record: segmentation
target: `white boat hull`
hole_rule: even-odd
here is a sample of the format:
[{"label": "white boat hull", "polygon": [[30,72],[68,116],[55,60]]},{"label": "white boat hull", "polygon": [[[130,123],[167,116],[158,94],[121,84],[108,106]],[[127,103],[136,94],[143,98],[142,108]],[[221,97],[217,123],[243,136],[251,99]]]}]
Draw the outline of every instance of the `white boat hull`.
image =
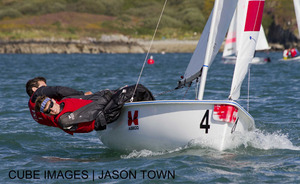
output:
[{"label": "white boat hull", "polygon": [[[207,146],[220,150],[224,150],[231,147],[232,132],[238,131],[242,133],[254,129],[254,120],[240,105],[233,101],[216,101],[177,100],[173,101],[157,101],[126,103],[118,120],[108,125],[105,130],[97,132],[102,143],[110,148],[124,151],[141,150],[145,149],[155,151],[160,151],[171,150],[188,145],[191,141],[196,140],[200,141]],[[228,123],[216,119],[214,113],[214,106],[217,104],[226,104],[236,107],[238,113],[235,113],[237,121]]]},{"label": "white boat hull", "polygon": [[[253,58],[250,64],[264,64],[271,61],[270,60],[269,58],[259,57],[253,57]],[[227,57],[223,57],[222,59],[225,64],[235,64],[236,62],[236,56],[225,56]]]},{"label": "white boat hull", "polygon": [[295,56],[297,57],[289,58],[285,58],[278,60],[281,61],[300,61],[300,56]]}]

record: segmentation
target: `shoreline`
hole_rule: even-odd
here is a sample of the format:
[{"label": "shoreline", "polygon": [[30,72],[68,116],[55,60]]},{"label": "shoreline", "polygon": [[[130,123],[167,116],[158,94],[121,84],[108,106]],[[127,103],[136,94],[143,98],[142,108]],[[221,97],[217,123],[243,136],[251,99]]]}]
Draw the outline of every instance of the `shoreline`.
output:
[{"label": "shoreline", "polygon": [[[88,54],[111,53],[146,53],[149,49],[151,41],[137,40],[127,40],[95,41],[87,41],[75,40],[69,41],[57,40],[53,41],[41,40],[21,40],[17,41],[0,41],[0,54],[48,54],[52,53],[61,54],[66,54],[81,53]],[[174,53],[178,52],[186,53],[193,52],[197,44],[198,40],[192,41],[170,40],[161,40],[157,41],[153,41],[150,52],[153,53]]]},{"label": "shoreline", "polygon": [[[147,53],[151,44],[151,41],[138,39],[130,39],[124,36],[104,36],[98,40],[92,38],[88,38],[84,40],[73,40],[67,41],[62,39],[58,40],[50,39],[23,40],[9,41],[0,41],[0,54],[73,54],[77,53],[88,54],[111,53]],[[198,40],[177,40],[157,40],[153,41],[150,51],[150,53],[192,53],[197,46]],[[279,44],[270,44],[271,48],[269,51],[280,51],[284,50],[284,46]],[[220,49],[222,52],[224,43],[223,43]]]}]

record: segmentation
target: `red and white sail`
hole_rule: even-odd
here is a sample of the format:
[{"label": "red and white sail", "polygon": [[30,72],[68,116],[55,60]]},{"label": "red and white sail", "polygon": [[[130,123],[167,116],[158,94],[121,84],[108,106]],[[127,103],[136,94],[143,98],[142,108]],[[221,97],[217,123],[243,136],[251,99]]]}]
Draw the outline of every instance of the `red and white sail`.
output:
[{"label": "red and white sail", "polygon": [[245,0],[247,6],[246,10],[246,17],[244,26],[240,41],[240,48],[237,57],[232,84],[230,93],[229,98],[235,100],[237,100],[240,96],[240,91],[242,83],[248,71],[249,65],[252,60],[258,40],[259,33],[261,26],[263,12],[264,4],[265,0]]},{"label": "red and white sail", "polygon": [[[245,19],[247,11],[246,10],[248,1],[244,0],[239,0],[236,11],[231,21],[230,25],[225,42],[223,53],[223,57],[234,56],[236,56],[240,48],[238,47],[241,34],[242,34],[245,23]],[[270,49],[270,47],[266,38],[266,36],[263,28],[261,24],[261,26],[257,44],[255,50],[257,51],[262,50],[266,50]],[[300,3],[300,0],[296,0],[299,1]]]}]

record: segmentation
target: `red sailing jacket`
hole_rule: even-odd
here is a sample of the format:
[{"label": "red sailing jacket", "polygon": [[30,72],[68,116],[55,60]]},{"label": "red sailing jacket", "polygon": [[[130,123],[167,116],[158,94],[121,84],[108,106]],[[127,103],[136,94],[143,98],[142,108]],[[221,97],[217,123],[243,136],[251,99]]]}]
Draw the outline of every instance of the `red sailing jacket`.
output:
[{"label": "red sailing jacket", "polygon": [[[72,112],[78,109],[83,106],[88,104],[92,102],[92,100],[84,100],[71,98],[60,101],[55,101],[59,104],[63,102],[66,102],[63,111],[55,118],[52,116],[45,115],[44,113],[38,112],[35,111],[35,103],[32,102],[30,97],[28,104],[30,111],[31,114],[34,120],[40,124],[48,126],[56,127],[61,128],[58,124],[58,118],[63,114],[67,112]],[[93,122],[87,122],[78,124],[78,127],[76,131],[74,131],[62,130],[69,134],[73,135],[73,133],[86,133],[90,132],[94,129],[94,125],[95,121],[91,121]]]},{"label": "red sailing jacket", "polygon": [[[62,114],[69,112],[73,112],[82,107],[94,101],[90,100],[88,100],[72,98],[68,98],[68,99],[61,100],[58,104],[64,103],[64,105],[63,109],[55,118],[55,123],[57,124],[59,119]],[[90,122],[79,123],[77,129],[74,131],[66,131],[66,132],[71,134],[74,133],[86,133],[90,132],[94,130],[95,120]]]},{"label": "red sailing jacket", "polygon": [[297,50],[294,48],[292,48],[291,51],[291,57],[296,57],[298,54]]},{"label": "red sailing jacket", "polygon": [[29,98],[28,106],[30,110],[30,112],[34,120],[40,124],[50,126],[56,127],[58,126],[54,121],[54,117],[52,116],[48,116],[43,113],[39,112],[36,112],[35,109],[35,103],[31,101],[32,97],[32,95],[30,99]]},{"label": "red sailing jacket", "polygon": [[54,117],[51,117],[44,114],[40,112],[35,112],[35,101],[34,102],[33,99],[34,97],[34,101],[38,96],[44,95],[48,96],[48,97],[56,99],[56,101],[60,100],[64,97],[74,95],[83,95],[85,94],[81,91],[78,91],[71,88],[60,86],[42,86],[34,92],[29,100],[28,105],[30,112],[34,120],[41,124],[49,126],[53,126],[55,127],[59,126],[54,122]]},{"label": "red sailing jacket", "polygon": [[[59,127],[60,128],[56,122],[54,120],[54,116],[50,116],[43,114],[45,113],[37,112],[35,110],[35,103],[33,103],[31,99],[32,97],[29,100],[28,105],[30,112],[34,120],[40,124],[48,126],[57,127]],[[73,133],[68,131],[63,130],[65,131],[65,132],[70,134],[73,135]]]}]

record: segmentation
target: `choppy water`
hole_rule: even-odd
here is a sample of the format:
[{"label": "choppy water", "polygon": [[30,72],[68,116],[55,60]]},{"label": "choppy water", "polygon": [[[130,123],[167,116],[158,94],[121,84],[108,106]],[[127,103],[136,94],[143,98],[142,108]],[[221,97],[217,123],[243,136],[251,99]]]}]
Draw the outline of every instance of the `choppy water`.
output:
[{"label": "choppy water", "polygon": [[[97,137],[95,132],[71,136],[56,128],[48,127],[37,124],[31,117],[27,107],[28,97],[25,91],[25,84],[27,80],[36,76],[43,76],[47,78],[48,85],[62,85],[85,91],[96,91],[107,88],[114,89],[127,84],[134,84],[137,80],[145,55],[141,54],[59,55],[0,55],[0,120],[1,124],[0,139],[0,177],[1,183],[146,183],[300,183],[300,142],[299,138],[300,128],[300,62],[280,62],[281,52],[271,52],[267,53],[258,53],[258,55],[271,57],[272,63],[251,66],[250,85],[250,113],[256,121],[256,130],[243,136],[243,144],[236,148],[220,152],[195,143],[168,152],[134,151],[129,153],[113,151],[103,145]],[[174,88],[177,81],[184,72],[191,54],[155,54],[155,65],[147,65],[142,76],[141,83],[146,86],[155,94]],[[221,63],[221,55],[218,55],[208,74],[208,79],[204,99],[226,99],[229,93],[234,65]],[[156,99],[190,99],[194,99],[195,95],[193,86],[185,96],[185,89],[159,96]],[[247,78],[244,83],[240,103],[247,109]],[[110,171],[110,178],[106,171]]]}]

